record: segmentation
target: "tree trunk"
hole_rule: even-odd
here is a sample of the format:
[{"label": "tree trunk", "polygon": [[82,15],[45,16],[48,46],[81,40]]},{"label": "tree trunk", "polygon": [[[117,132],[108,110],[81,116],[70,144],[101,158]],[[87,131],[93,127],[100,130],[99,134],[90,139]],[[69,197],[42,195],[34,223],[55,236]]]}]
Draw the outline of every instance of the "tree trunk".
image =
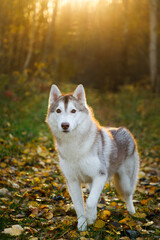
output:
[{"label": "tree trunk", "polygon": [[159,87],[160,87],[158,82],[159,82],[157,71],[157,30],[156,32],[157,24],[157,0],[149,0],[150,4],[150,47],[149,51],[150,55],[150,75],[152,88],[153,92],[159,92]]},{"label": "tree trunk", "polygon": [[36,4],[32,7],[34,7],[33,18],[33,22],[31,32],[30,34],[29,47],[28,53],[25,61],[23,69],[23,74],[26,69],[27,69],[31,59],[33,49],[34,37],[35,33],[36,17]]},{"label": "tree trunk", "polygon": [[127,78],[129,78],[128,65],[128,43],[129,45],[128,36],[129,36],[128,31],[129,31],[128,27],[128,23],[129,19],[128,18],[129,4],[129,0],[123,0],[124,11],[123,26],[123,39],[122,54],[123,54],[122,59],[122,65],[124,77],[126,83],[127,83],[129,79]]},{"label": "tree trunk", "polygon": [[47,59],[50,52],[51,51],[53,51],[54,38],[55,24],[57,14],[58,6],[58,0],[54,0],[53,10],[52,15],[52,19],[49,26],[48,31],[46,38],[44,50],[43,57],[43,58],[44,63]]}]

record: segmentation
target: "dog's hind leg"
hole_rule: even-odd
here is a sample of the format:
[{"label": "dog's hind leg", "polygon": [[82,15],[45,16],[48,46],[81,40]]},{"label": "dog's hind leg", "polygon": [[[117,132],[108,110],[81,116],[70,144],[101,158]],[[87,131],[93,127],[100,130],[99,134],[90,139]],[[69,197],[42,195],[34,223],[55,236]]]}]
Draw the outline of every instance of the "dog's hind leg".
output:
[{"label": "dog's hind leg", "polygon": [[127,209],[131,215],[135,213],[135,209],[133,203],[133,194],[136,186],[137,180],[138,171],[139,167],[139,159],[137,151],[135,151],[135,153],[131,156],[127,158],[125,162],[120,168],[118,172],[114,175],[115,185],[117,191],[121,198],[126,202],[127,208]]}]

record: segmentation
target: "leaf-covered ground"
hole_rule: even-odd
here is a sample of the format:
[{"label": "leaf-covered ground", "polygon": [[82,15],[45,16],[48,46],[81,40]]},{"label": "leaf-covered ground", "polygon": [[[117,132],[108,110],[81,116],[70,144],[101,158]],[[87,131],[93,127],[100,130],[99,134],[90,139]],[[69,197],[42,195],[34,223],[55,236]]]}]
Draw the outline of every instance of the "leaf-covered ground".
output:
[{"label": "leaf-covered ground", "polygon": [[[22,97],[16,92],[6,92],[0,100],[1,109],[0,110],[1,121],[0,138],[0,239],[29,239],[36,240],[41,239],[45,240],[52,239],[79,239],[83,240],[88,239],[160,239],[160,233],[160,151],[160,98],[154,96],[146,90],[127,87],[119,93],[113,94],[106,94],[100,95],[97,91],[87,90],[88,102],[94,109],[96,117],[105,125],[112,126],[120,126],[124,125],[130,129],[138,141],[139,150],[141,159],[140,164],[139,182],[134,197],[134,202],[136,209],[136,213],[133,217],[129,215],[124,204],[117,196],[112,182],[107,183],[100,198],[98,206],[98,218],[94,225],[89,227],[87,232],[78,232],[76,227],[77,223],[74,209],[70,197],[66,188],[65,180],[59,168],[58,161],[58,157],[50,134],[44,122],[47,106],[48,90],[33,92],[26,91]],[[87,198],[88,192],[85,185],[83,188],[85,200]]]}]

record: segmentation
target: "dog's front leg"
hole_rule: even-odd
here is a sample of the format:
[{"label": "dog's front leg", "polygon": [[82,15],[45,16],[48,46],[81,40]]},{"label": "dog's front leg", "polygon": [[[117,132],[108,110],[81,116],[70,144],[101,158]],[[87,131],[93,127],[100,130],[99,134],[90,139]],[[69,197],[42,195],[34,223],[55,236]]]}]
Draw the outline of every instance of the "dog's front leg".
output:
[{"label": "dog's front leg", "polygon": [[81,184],[77,181],[68,181],[68,189],[71,197],[77,214],[78,222],[78,230],[83,231],[85,231],[87,228],[87,223],[86,218],[84,212],[83,198],[82,195]]},{"label": "dog's front leg", "polygon": [[97,217],[97,205],[99,198],[104,186],[107,179],[107,176],[105,175],[102,175],[95,177],[94,181],[93,179],[91,190],[88,198],[86,204],[86,215],[87,223],[90,225],[94,223]]}]

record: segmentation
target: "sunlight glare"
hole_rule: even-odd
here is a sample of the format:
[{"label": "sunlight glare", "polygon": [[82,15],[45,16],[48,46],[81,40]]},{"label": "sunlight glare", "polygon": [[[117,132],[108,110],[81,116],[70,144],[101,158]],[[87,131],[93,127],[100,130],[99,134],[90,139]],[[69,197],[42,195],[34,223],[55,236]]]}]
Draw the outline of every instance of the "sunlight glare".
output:
[{"label": "sunlight glare", "polygon": [[85,3],[90,3],[91,5],[91,2],[94,6],[99,0],[60,0],[60,5],[62,6],[68,4],[66,3],[76,4],[80,4],[78,5]]},{"label": "sunlight glare", "polygon": [[[59,0],[58,2],[58,6],[61,7],[62,7],[70,3],[70,4],[74,5],[78,5],[76,4],[81,5],[87,3],[93,6],[94,6],[98,3],[102,3],[100,2],[103,1],[109,4],[110,4],[114,1],[112,0]],[[51,14],[53,10],[53,6],[54,2],[53,0],[48,0],[48,10],[49,14]],[[116,0],[120,2],[123,0]]]}]

